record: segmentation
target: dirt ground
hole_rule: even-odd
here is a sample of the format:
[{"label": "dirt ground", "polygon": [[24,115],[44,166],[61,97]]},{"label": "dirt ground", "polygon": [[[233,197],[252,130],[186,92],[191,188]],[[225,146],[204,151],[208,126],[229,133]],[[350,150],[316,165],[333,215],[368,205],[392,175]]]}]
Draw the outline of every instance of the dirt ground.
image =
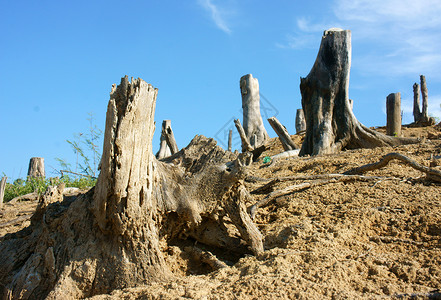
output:
[{"label": "dirt ground", "polygon": [[[185,252],[185,242],[163,246],[167,261],[175,276],[174,280],[115,291],[109,295],[99,295],[91,299],[322,299],[381,299],[388,298],[411,299],[441,299],[441,184],[426,178],[425,174],[397,161],[392,161],[384,168],[366,173],[367,176],[379,176],[377,180],[337,182],[306,189],[276,198],[266,206],[258,209],[255,221],[265,238],[265,253],[259,257],[248,255],[239,258],[230,253],[219,253],[207,248],[230,266],[214,271],[209,266],[191,259]],[[420,137],[424,142],[416,145],[370,149],[348,150],[336,155],[281,159],[265,165],[261,159],[250,167],[250,175],[261,178],[273,178],[297,175],[309,175],[341,173],[362,165],[379,161],[386,153],[395,152],[403,154],[423,165],[441,170],[441,129],[435,126],[428,128],[403,128],[403,135]],[[13,204],[5,204],[0,212],[0,237],[29,225],[29,220],[37,202],[20,202]],[[277,138],[270,141],[271,148],[262,156],[277,154],[283,151]],[[278,190],[307,180],[278,182],[271,190]],[[269,181],[246,182],[248,189],[251,193]],[[262,194],[253,194],[254,201],[250,206],[268,195],[271,189]],[[293,136],[297,143],[301,143],[301,136]]]}]

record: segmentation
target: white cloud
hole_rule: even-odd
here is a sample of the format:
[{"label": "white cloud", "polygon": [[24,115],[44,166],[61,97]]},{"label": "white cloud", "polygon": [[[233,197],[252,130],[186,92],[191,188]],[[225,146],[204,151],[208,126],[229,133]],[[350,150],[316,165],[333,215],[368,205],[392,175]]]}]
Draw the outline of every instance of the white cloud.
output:
[{"label": "white cloud", "polygon": [[[296,49],[303,48],[311,48],[311,45],[316,46],[311,40],[319,41],[319,35],[328,28],[335,27],[352,30],[353,54],[353,67],[365,73],[376,73],[380,70],[386,70],[392,76],[398,75],[421,74],[432,77],[441,77],[441,29],[441,0],[334,0],[329,6],[333,15],[307,17],[304,16],[297,18],[296,29],[286,39],[283,47]],[[315,21],[319,18],[327,22]]]},{"label": "white cloud", "polygon": [[201,5],[206,11],[210,13],[210,16],[213,21],[217,27],[226,33],[229,34],[232,32],[225,19],[225,17],[226,13],[219,8],[219,6],[214,4],[212,0],[198,0],[199,5]]}]

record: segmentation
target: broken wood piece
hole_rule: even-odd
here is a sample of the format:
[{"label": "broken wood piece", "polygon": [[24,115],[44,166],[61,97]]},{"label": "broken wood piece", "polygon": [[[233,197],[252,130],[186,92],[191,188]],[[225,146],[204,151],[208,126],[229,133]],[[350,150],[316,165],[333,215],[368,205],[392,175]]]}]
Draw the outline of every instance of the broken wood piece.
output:
[{"label": "broken wood piece", "polygon": [[195,246],[191,247],[189,246],[184,248],[185,251],[191,255],[197,260],[202,261],[200,262],[205,263],[210,266],[213,270],[217,270],[228,267],[228,265],[219,259],[209,251],[205,251]]},{"label": "broken wood piece", "polygon": [[234,122],[237,130],[241,139],[242,145],[242,152],[246,152],[254,150],[250,143],[247,137],[239,119],[235,119]]},{"label": "broken wood piece", "polygon": [[297,149],[299,149],[299,146],[294,143],[291,138],[285,126],[284,126],[280,123],[276,117],[270,117],[272,118],[268,118],[268,121],[278,136],[280,140],[285,151]]}]

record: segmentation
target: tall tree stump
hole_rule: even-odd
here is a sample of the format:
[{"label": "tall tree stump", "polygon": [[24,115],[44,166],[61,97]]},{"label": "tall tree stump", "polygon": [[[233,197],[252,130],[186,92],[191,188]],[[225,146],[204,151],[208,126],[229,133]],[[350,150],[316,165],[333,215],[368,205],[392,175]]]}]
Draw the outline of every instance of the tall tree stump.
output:
[{"label": "tall tree stump", "polygon": [[298,134],[305,131],[306,129],[306,122],[304,114],[303,109],[297,109],[296,114],[295,127],[296,125],[296,134]]},{"label": "tall tree stump", "polygon": [[28,170],[28,177],[34,177],[32,178],[41,177],[45,177],[44,158],[40,157],[32,157],[30,160]]},{"label": "tall tree stump", "polygon": [[228,143],[228,151],[230,151],[231,153],[232,149],[232,133],[233,133],[231,129],[229,130]]},{"label": "tall tree stump", "polygon": [[4,194],[6,186],[7,177],[5,176],[3,177],[2,178],[0,182],[0,208],[2,208],[4,199]]},{"label": "tall tree stump", "polygon": [[355,117],[350,106],[348,93],[351,58],[351,31],[333,28],[324,32],[316,60],[310,72],[306,78],[301,78],[300,88],[302,96],[302,105],[306,120],[306,135],[299,155],[315,155],[335,153],[343,149],[366,148],[372,148],[377,146],[398,145],[405,143],[417,143],[418,139],[399,138],[386,136],[368,128],[360,123]]},{"label": "tall tree stump", "polygon": [[236,252],[240,255],[252,253],[258,255],[263,252],[263,237],[247,213],[245,204],[253,200],[243,184],[247,173],[244,163],[250,153],[238,155],[221,149],[213,139],[196,136],[189,145],[174,155],[159,161],[152,154],[152,142],[157,89],[138,78],[130,81],[126,75],[118,86],[113,85],[107,110],[101,170],[95,188],[73,200],[62,201],[62,194],[58,188],[50,188],[41,199],[31,220],[31,226],[19,234],[6,236],[0,244],[0,294],[15,299],[79,299],[110,292],[115,289],[120,289],[172,278],[171,272],[165,262],[164,253],[169,242],[189,237],[201,244]]},{"label": "tall tree stump", "polygon": [[414,82],[413,89],[414,99],[413,106],[413,110],[414,122],[417,123],[421,120],[422,113],[421,112],[420,105],[420,101],[419,84],[415,83]]},{"label": "tall tree stump", "polygon": [[423,122],[427,122],[429,121],[428,108],[428,91],[427,86],[426,79],[424,75],[420,75],[420,81],[422,100],[422,106],[421,121]]},{"label": "tall tree stump", "polygon": [[401,136],[401,100],[400,93],[392,93],[387,96],[386,101],[386,112],[387,116],[386,131],[386,135],[393,136],[397,137]]},{"label": "tall tree stump", "polygon": [[247,138],[251,146],[255,149],[264,144],[264,143],[269,137],[265,128],[263,122],[260,111],[260,103],[259,84],[257,78],[253,78],[252,74],[248,74],[241,77],[240,82],[240,87],[242,98],[243,120],[243,127]]}]

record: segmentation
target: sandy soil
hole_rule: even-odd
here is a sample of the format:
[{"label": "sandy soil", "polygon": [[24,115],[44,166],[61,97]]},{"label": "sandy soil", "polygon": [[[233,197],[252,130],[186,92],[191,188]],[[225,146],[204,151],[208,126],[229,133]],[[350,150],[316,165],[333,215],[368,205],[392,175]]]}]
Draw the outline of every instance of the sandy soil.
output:
[{"label": "sandy soil", "polygon": [[[209,266],[193,260],[184,252],[185,242],[174,245],[164,245],[166,259],[175,275],[174,280],[115,291],[111,295],[96,295],[93,299],[322,299],[382,299],[386,298],[415,299],[440,299],[441,277],[441,184],[426,178],[425,174],[397,161],[393,161],[383,169],[370,172],[365,175],[383,177],[379,180],[342,182],[332,183],[307,189],[277,198],[258,210],[255,221],[265,238],[265,253],[260,257],[251,256],[237,257],[230,253],[219,253],[209,248],[230,266],[213,272]],[[251,166],[250,175],[262,178],[272,178],[297,175],[340,173],[365,164],[375,162],[387,153],[396,152],[403,154],[426,166],[441,169],[441,130],[436,127],[418,129],[403,129],[404,135],[424,138],[424,143],[406,146],[345,151],[337,155],[281,159],[270,164],[263,164],[261,160]],[[28,225],[26,217],[31,215],[36,206],[36,202],[23,202],[12,205],[5,204],[0,213],[0,236],[20,229]],[[281,144],[274,138],[270,143],[272,148],[263,155],[271,155],[282,152]],[[277,190],[303,181],[278,182],[272,189]],[[266,181],[246,183],[250,193],[266,183]],[[254,202],[263,199],[271,190],[263,194],[253,194]],[[293,136],[299,144],[301,136]]]}]

